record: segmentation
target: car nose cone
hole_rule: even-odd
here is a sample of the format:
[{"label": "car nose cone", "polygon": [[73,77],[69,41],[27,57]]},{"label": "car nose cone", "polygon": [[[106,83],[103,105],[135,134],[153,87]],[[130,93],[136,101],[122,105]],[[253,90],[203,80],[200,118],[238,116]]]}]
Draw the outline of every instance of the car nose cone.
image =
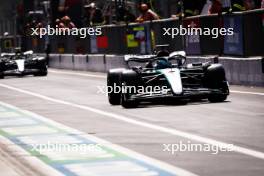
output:
[{"label": "car nose cone", "polygon": [[20,59],[22,60],[17,60],[15,61],[17,65],[18,69],[18,71],[23,72],[25,68],[25,60],[24,60]]}]

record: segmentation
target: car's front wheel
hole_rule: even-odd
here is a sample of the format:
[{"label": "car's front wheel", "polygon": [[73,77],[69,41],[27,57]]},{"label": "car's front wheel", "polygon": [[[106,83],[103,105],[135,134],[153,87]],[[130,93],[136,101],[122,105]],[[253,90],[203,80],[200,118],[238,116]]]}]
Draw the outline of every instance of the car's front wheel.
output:
[{"label": "car's front wheel", "polygon": [[4,79],[4,63],[2,62],[0,62],[0,79]]},{"label": "car's front wheel", "polygon": [[2,72],[0,72],[0,79],[4,79],[4,73]]},{"label": "car's front wheel", "polygon": [[121,76],[122,88],[121,101],[121,105],[125,108],[135,108],[137,107],[139,102],[131,96],[137,94],[137,90],[138,84],[140,79],[138,75],[135,71],[129,70],[125,71],[124,71]]},{"label": "car's front wheel", "polygon": [[[110,104],[113,105],[120,105],[121,99],[121,84],[120,77],[124,69],[113,69],[109,71],[107,75],[108,98]],[[110,90],[112,91],[109,91]]]}]

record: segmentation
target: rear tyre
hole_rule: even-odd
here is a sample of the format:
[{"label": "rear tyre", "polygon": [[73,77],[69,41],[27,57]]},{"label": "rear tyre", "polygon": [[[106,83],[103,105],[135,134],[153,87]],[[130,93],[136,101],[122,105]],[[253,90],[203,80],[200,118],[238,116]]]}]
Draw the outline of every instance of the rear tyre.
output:
[{"label": "rear tyre", "polygon": [[229,95],[229,89],[227,81],[223,81],[221,86],[220,88],[222,92],[222,94],[213,94],[208,97],[208,100],[213,103],[222,102],[226,100],[228,95]]},{"label": "rear tyre", "polygon": [[48,75],[48,71],[47,66],[46,64],[43,69],[42,67],[39,71],[40,72],[35,73],[34,76],[47,76]]},{"label": "rear tyre", "polygon": [[208,100],[212,103],[223,102],[227,99],[227,95],[222,95],[224,94],[220,95],[222,94],[218,95],[210,95],[208,98]]},{"label": "rear tyre", "polygon": [[43,70],[39,71],[39,72],[34,74],[34,76],[47,76],[48,75],[48,71],[46,70]]},{"label": "rear tyre", "polygon": [[4,75],[1,71],[0,74],[0,79],[4,79]]},{"label": "rear tyre", "polygon": [[48,70],[46,69],[44,70],[43,70],[38,74],[41,76],[47,76],[48,74]]}]

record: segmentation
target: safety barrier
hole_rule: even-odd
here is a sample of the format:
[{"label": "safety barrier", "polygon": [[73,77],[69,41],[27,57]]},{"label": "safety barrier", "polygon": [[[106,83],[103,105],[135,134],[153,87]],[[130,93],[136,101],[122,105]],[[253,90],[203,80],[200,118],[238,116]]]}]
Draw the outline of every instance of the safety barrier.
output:
[{"label": "safety barrier", "polygon": [[[241,85],[264,86],[264,58],[259,57],[246,59],[244,58],[236,58],[222,57],[218,58],[200,57],[188,57],[188,63],[197,62],[207,62],[209,61],[213,63],[217,62],[221,63],[224,67],[226,71],[226,76],[228,80],[231,84]],[[67,69],[83,71],[102,72],[106,72],[110,69],[115,68],[127,68],[127,64],[124,60],[124,56],[120,55],[84,55],[54,54],[50,54],[50,67],[52,68]]]},{"label": "safety barrier", "polygon": [[[264,35],[264,9],[250,11],[233,13],[231,14],[213,15],[189,17],[182,20],[178,19],[168,19],[142,23],[140,24],[118,25],[112,25],[102,26],[102,36],[88,36],[85,38],[80,38],[80,36],[50,36],[51,50],[52,53],[65,53],[84,54],[88,53],[99,54],[145,54],[152,53],[155,45],[160,44],[169,44],[170,46],[169,51],[186,50],[188,55],[220,55],[253,56],[260,56],[264,55],[264,47],[263,43]],[[163,28],[179,28],[181,24],[186,27],[189,25],[194,27],[207,28],[211,29],[224,27],[225,28],[234,28],[234,35],[230,36],[220,36],[212,39],[213,35],[203,35],[199,36],[191,35],[180,36],[178,35],[173,38],[168,35],[163,35],[164,31]],[[45,48],[45,37],[37,40],[37,37],[27,37],[26,48],[29,49],[33,49],[37,52],[44,52]]]}]

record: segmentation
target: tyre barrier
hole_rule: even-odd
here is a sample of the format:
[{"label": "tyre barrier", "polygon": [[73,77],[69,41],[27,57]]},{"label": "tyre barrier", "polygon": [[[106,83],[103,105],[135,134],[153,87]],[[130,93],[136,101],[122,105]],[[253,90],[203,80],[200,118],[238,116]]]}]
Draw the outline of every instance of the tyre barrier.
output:
[{"label": "tyre barrier", "polygon": [[[226,77],[230,84],[252,86],[264,86],[264,58],[257,57],[255,58],[239,58],[221,57],[217,58],[209,57],[188,57],[187,61],[188,63],[199,62],[210,62],[214,63],[217,62],[221,63],[224,67],[226,71]],[[128,66],[124,60],[124,56],[118,55],[83,55],[61,54],[50,54],[50,60],[49,65],[51,68],[64,69],[83,71],[102,72],[106,72],[111,69],[116,68],[127,68]]]}]

